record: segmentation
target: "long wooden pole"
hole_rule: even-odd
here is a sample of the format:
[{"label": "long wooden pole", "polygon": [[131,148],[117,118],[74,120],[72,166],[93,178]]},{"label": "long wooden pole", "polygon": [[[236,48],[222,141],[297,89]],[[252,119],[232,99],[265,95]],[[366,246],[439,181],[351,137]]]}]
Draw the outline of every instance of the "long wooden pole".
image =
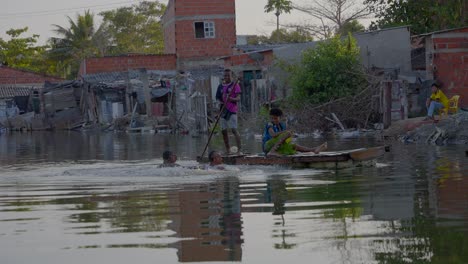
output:
[{"label": "long wooden pole", "polygon": [[[200,159],[202,159],[207,149],[212,137],[217,124],[218,124],[220,118],[223,113],[225,108],[226,108],[227,102],[223,102],[223,106],[222,106],[219,114],[216,120],[212,130],[210,133],[208,140],[202,153],[200,157]],[[230,92],[227,98],[228,99],[230,98],[232,94],[235,89],[236,83],[237,85],[237,79],[234,84],[233,84]]]}]

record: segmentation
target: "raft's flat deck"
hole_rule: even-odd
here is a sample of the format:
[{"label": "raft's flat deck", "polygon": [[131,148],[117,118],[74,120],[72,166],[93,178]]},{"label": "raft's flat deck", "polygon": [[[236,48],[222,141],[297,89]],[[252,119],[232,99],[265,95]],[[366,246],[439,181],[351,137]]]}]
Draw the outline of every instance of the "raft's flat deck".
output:
[{"label": "raft's flat deck", "polygon": [[375,164],[375,159],[381,156],[385,151],[384,147],[375,147],[373,148],[363,148],[348,150],[328,152],[322,152],[318,154],[312,153],[300,153],[293,155],[274,157],[266,157],[262,155],[223,156],[224,163],[232,165],[282,165],[295,167],[330,168],[341,168],[364,165],[371,165]]}]

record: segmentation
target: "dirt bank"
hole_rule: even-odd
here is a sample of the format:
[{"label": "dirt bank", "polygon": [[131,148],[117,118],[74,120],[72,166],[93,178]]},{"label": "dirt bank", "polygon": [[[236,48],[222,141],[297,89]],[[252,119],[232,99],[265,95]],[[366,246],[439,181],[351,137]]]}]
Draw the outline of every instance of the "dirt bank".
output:
[{"label": "dirt bank", "polygon": [[391,127],[383,132],[384,137],[388,139],[397,139],[409,143],[413,142],[443,145],[448,144],[468,144],[468,112],[462,111],[454,115],[445,116],[439,121],[434,122],[432,121],[423,121],[423,117],[404,120],[393,123]]}]

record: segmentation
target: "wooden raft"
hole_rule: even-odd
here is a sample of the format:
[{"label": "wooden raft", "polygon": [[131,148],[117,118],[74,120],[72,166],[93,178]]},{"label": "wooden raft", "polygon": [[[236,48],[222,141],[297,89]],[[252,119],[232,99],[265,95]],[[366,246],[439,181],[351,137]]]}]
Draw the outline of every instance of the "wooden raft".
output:
[{"label": "wooden raft", "polygon": [[[233,165],[280,165],[298,168],[312,168],[335,169],[345,168],[357,166],[372,166],[376,164],[376,159],[384,154],[386,148],[382,147],[363,148],[348,150],[328,152],[322,152],[318,154],[310,153],[299,153],[294,155],[290,155],[277,157],[266,157],[262,154],[254,155],[240,155],[224,156],[222,161],[226,164]],[[208,161],[204,159],[203,161]]]}]

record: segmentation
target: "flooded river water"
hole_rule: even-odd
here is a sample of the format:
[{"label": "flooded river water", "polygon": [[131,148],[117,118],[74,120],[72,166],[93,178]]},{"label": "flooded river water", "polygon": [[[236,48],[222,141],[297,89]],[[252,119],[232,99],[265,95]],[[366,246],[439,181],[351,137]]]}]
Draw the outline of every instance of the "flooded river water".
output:
[{"label": "flooded river water", "polygon": [[[207,137],[193,138],[189,136],[129,134],[39,133],[0,134],[0,264],[25,263],[46,264],[53,263],[166,263],[189,262],[298,263],[468,263],[468,159],[465,155],[466,146],[440,146],[392,144],[390,150],[379,160],[376,167],[339,170],[290,169],[272,166],[251,166],[229,167],[227,171],[209,171],[178,168],[156,168],[164,149],[176,152],[182,165],[194,165],[196,156],[202,153]],[[384,143],[368,139],[328,140],[330,149],[335,150],[380,145]],[[259,152],[261,142],[253,138],[244,138],[243,143],[247,152]],[[222,151],[221,136],[215,136],[212,147]],[[315,145],[322,140],[302,138],[301,143]]]}]

